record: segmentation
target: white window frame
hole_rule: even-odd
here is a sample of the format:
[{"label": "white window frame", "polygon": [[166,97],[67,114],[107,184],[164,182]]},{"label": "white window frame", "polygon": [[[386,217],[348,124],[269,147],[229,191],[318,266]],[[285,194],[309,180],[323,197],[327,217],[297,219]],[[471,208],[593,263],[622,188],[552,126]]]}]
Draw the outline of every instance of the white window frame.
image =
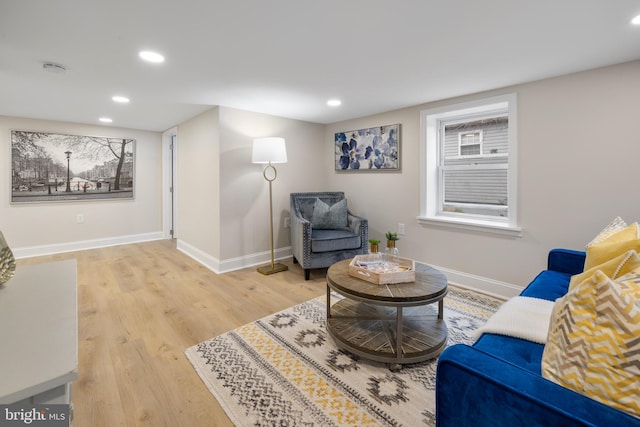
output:
[{"label": "white window frame", "polygon": [[[516,94],[512,93],[489,98],[480,99],[421,111],[420,213],[418,219],[419,223],[427,226],[450,227],[472,231],[515,237],[522,236],[522,230],[518,224],[517,199],[517,101]],[[508,132],[508,190],[508,217],[497,217],[452,213],[443,211],[443,187],[439,177],[439,166],[440,146],[438,134],[441,121],[458,117],[478,115],[482,115],[496,111],[504,110],[506,105],[509,125]]]},{"label": "white window frame", "polygon": [[[483,130],[475,130],[473,131],[458,132],[458,157],[479,157],[483,155]],[[476,144],[479,148],[479,154],[468,154],[466,155],[462,153],[462,148],[469,146],[475,146]],[[478,140],[471,143],[463,143],[463,137],[470,134],[478,134]]]}]

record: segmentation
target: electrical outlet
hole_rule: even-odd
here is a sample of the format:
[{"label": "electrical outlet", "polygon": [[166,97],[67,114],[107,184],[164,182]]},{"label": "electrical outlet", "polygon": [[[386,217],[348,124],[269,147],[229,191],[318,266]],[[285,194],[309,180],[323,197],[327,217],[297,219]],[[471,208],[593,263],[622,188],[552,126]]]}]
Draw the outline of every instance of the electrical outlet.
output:
[{"label": "electrical outlet", "polygon": [[403,223],[398,223],[398,234],[401,235],[405,235],[405,224]]},{"label": "electrical outlet", "polygon": [[285,217],[284,220],[284,227],[286,228],[290,228],[290,217]]},{"label": "electrical outlet", "polygon": [[85,221],[85,219],[84,214],[77,214],[76,218],[76,222],[79,224],[84,223]]}]

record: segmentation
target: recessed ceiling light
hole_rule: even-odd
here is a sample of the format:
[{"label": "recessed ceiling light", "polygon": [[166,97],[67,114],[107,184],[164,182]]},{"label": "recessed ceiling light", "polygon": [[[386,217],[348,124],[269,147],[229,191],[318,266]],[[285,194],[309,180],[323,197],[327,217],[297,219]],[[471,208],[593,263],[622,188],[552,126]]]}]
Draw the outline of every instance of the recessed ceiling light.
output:
[{"label": "recessed ceiling light", "polygon": [[101,117],[100,119],[99,117],[99,121],[105,123],[111,123],[113,120],[110,118],[105,117]]},{"label": "recessed ceiling light", "polygon": [[161,63],[164,62],[165,58],[160,54],[155,52],[149,51],[140,51],[139,54],[140,58],[149,62],[157,63]]},{"label": "recessed ceiling light", "polygon": [[338,99],[332,99],[327,101],[327,105],[330,106],[334,107],[339,106],[341,105],[341,101]]},{"label": "recessed ceiling light", "polygon": [[114,96],[113,95],[112,100],[119,103],[129,103],[130,101],[130,99],[126,97],[122,96]]},{"label": "recessed ceiling light", "polygon": [[635,17],[631,20],[631,23],[635,25],[640,25],[640,15],[639,15]]},{"label": "recessed ceiling light", "polygon": [[44,63],[43,65],[43,69],[52,73],[62,74],[62,73],[66,72],[66,68],[62,65],[54,63]]}]

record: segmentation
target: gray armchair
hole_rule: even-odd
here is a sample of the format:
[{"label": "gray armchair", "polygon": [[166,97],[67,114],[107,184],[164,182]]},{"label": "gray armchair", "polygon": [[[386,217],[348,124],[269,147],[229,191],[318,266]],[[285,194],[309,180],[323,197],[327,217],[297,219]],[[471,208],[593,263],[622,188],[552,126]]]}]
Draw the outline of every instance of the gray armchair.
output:
[{"label": "gray armchair", "polygon": [[292,252],[294,263],[300,263],[305,273],[305,280],[309,280],[311,269],[328,267],[338,261],[352,257],[359,254],[366,254],[368,246],[368,223],[367,219],[353,215],[347,209],[345,196],[343,192],[310,192],[306,193],[290,193],[290,208],[291,222],[290,227]]}]

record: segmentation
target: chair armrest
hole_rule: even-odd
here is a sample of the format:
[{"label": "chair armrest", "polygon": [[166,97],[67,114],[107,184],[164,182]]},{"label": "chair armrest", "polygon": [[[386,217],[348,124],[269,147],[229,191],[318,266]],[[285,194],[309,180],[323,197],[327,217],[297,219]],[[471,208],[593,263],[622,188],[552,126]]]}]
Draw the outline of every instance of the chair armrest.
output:
[{"label": "chair armrest", "polygon": [[556,426],[560,427],[581,426],[611,426],[640,427],[640,420],[614,408],[603,404],[545,379],[541,376],[504,361],[475,348],[459,343],[448,348],[441,354],[438,362],[436,386],[436,426],[441,427],[455,427],[466,425],[500,427],[525,426]]},{"label": "chair armrest", "polygon": [[303,267],[309,265],[310,261],[311,245],[310,246],[311,232],[311,222],[302,217],[292,210],[290,227],[291,227],[290,233],[292,254]]},{"label": "chair armrest", "polygon": [[358,235],[360,231],[362,226],[363,222],[367,222],[367,219],[348,213],[348,227],[350,231]]},{"label": "chair armrest", "polygon": [[569,249],[557,248],[551,250],[548,255],[548,264],[547,269],[572,275],[578,274],[583,272],[586,255],[585,251],[578,251]]},{"label": "chair armrest", "polygon": [[307,228],[311,229],[311,222],[297,215],[293,215],[291,218],[291,224],[292,228],[295,222],[296,226],[296,227]]},{"label": "chair armrest", "polygon": [[350,231],[356,234],[360,235],[361,241],[361,249],[363,254],[368,253],[368,221],[366,218],[354,215],[349,212],[348,215],[348,227]]}]

